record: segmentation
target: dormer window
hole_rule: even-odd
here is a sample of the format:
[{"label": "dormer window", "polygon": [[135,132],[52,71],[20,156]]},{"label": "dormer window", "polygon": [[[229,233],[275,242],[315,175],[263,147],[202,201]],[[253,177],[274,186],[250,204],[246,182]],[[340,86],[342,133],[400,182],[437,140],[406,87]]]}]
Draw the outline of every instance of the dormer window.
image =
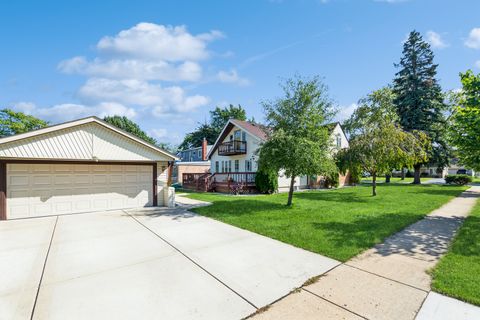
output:
[{"label": "dormer window", "polygon": [[336,146],[339,150],[341,148],[342,144],[342,139],[340,134],[337,134],[336,137]]}]

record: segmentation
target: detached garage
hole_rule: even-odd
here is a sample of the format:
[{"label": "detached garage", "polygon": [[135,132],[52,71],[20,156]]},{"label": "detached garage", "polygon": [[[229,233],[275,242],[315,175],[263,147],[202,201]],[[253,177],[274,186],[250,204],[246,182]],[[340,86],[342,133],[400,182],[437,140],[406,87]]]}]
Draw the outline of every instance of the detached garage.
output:
[{"label": "detached garage", "polygon": [[87,212],[96,211],[167,205],[172,203],[173,192],[168,186],[172,165],[177,158],[173,155],[109,124],[95,117],[90,117],[34,131],[0,139],[0,220]]}]

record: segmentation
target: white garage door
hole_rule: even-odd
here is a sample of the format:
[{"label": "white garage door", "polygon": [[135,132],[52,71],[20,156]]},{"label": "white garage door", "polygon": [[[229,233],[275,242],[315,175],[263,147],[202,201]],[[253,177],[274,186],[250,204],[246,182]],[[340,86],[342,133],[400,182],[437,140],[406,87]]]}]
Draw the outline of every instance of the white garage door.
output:
[{"label": "white garage door", "polygon": [[7,219],[75,213],[105,210],[151,206],[153,202],[152,172],[153,168],[149,165],[119,165],[57,164],[7,164]]}]

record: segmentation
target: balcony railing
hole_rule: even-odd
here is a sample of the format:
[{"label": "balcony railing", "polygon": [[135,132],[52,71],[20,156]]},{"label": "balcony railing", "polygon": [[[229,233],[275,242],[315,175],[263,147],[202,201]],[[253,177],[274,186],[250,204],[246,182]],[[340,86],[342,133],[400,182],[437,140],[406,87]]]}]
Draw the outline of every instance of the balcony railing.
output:
[{"label": "balcony railing", "polygon": [[232,140],[234,141],[231,141],[225,142],[219,145],[218,152],[219,155],[224,156],[233,155],[246,154],[247,150],[247,145],[246,141]]}]

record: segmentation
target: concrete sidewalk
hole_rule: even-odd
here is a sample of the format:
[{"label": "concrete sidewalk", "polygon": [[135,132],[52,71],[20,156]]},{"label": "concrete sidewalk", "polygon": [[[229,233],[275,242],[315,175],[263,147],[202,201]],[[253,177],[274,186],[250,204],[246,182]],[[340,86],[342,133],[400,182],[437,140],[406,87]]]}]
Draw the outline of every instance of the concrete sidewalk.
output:
[{"label": "concrete sidewalk", "polygon": [[[447,252],[448,246],[464,219],[470,212],[480,194],[480,187],[473,186],[458,197],[431,213],[425,218],[390,237],[384,242],[326,273],[317,282],[303,287],[295,293],[274,304],[265,312],[255,315],[252,319],[306,319],[304,320],[321,318],[339,319],[414,319],[428,296],[420,315],[426,320],[432,314],[439,315],[438,306],[438,294],[430,293],[430,277],[426,272],[437,263],[442,255]],[[462,314],[469,315],[476,314],[477,308],[448,297],[450,306],[445,308],[450,311],[455,310],[456,319],[461,319]]]}]

